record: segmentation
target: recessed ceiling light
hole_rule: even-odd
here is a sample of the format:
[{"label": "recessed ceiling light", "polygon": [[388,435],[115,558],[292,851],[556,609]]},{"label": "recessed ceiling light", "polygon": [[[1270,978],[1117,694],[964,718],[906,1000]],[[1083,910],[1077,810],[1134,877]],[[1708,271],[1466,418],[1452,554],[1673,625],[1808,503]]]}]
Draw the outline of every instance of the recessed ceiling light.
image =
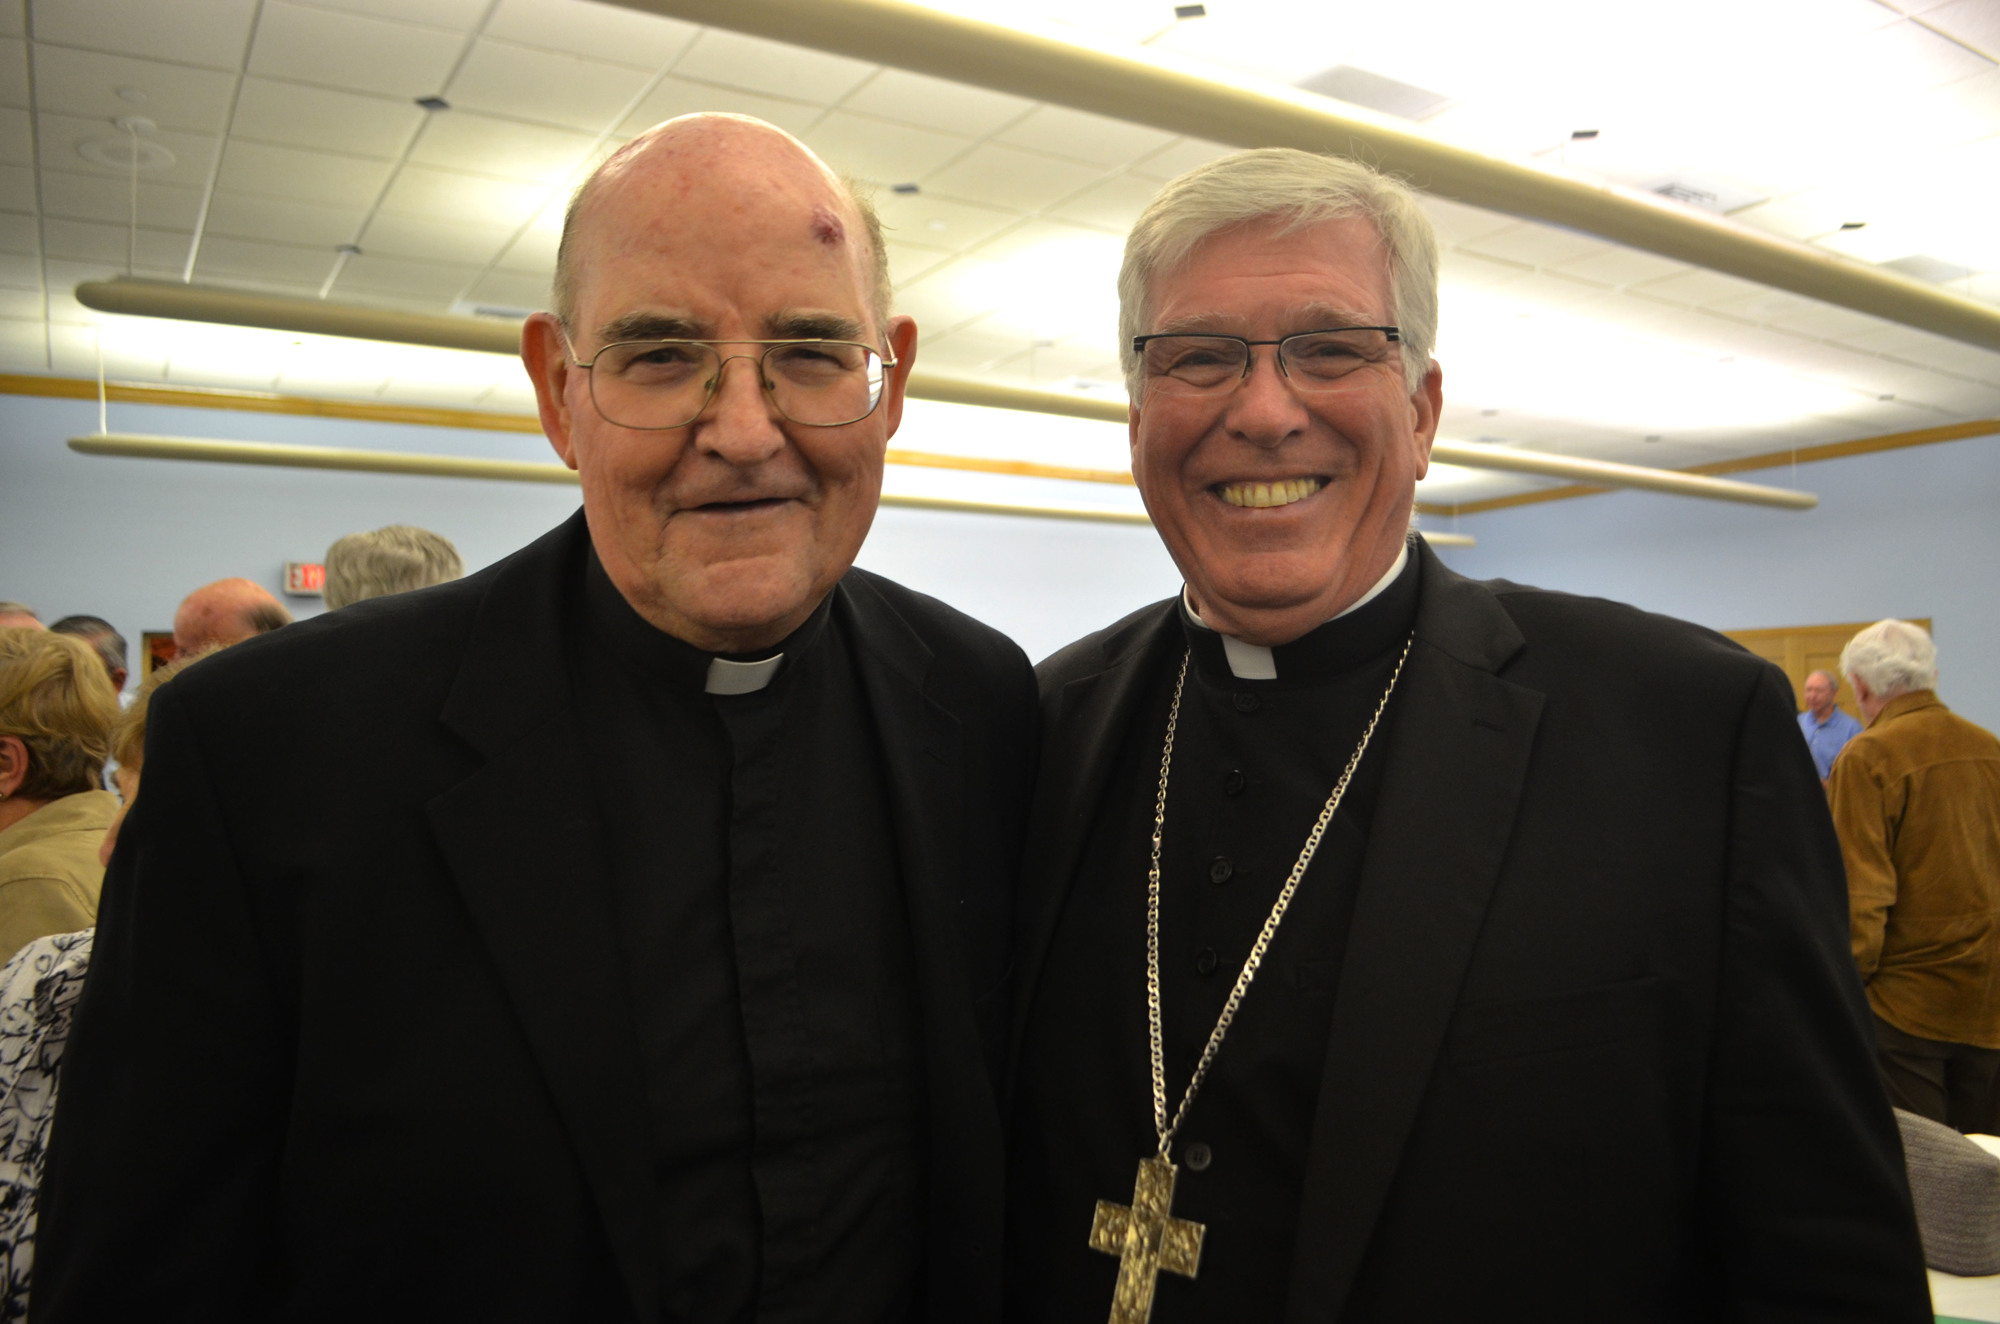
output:
[{"label": "recessed ceiling light", "polygon": [[450,109],[450,103],[440,95],[429,95],[415,99],[415,104],[431,112],[445,111]]}]

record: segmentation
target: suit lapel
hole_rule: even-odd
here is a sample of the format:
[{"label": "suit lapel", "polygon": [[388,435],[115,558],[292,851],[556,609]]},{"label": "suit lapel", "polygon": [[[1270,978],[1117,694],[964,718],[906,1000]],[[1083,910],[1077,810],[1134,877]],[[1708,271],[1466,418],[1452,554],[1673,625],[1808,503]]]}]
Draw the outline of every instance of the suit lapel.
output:
[{"label": "suit lapel", "polygon": [[1503,860],[1533,745],[1543,696],[1494,675],[1524,642],[1503,609],[1485,588],[1449,573],[1426,548],[1415,644],[1408,663],[1337,994],[1301,1202],[1287,1317],[1290,1324],[1337,1319],[1350,1291],[1432,1073]]},{"label": "suit lapel", "polygon": [[639,1318],[657,1318],[659,1308],[653,1198],[642,1156],[650,1146],[637,1053],[595,824],[585,795],[586,775],[569,695],[562,601],[579,568],[584,535],[580,516],[500,567],[469,637],[468,652],[441,719],[485,758],[485,765],[426,807],[438,845],[547,1082]]},{"label": "suit lapel", "polygon": [[1044,962],[1092,825],[1096,824],[1118,754],[1133,734],[1157,665],[1180,639],[1174,599],[1148,610],[1130,629],[1105,639],[1106,666],[1069,682],[1045,700],[1043,740],[1017,912],[1015,1015],[1009,1042],[1009,1080]]},{"label": "suit lapel", "polygon": [[1000,1189],[984,1175],[999,1170],[1002,1143],[991,1075],[968,974],[968,936],[961,931],[960,893],[969,873],[963,855],[967,786],[963,729],[958,719],[926,693],[926,682],[934,655],[925,643],[864,578],[851,574],[837,589],[836,607],[849,619],[857,671],[880,739],[918,983],[928,1110],[928,1208],[926,1274],[932,1311],[949,1302],[998,1300],[1000,1265],[989,1253],[1001,1237]]}]

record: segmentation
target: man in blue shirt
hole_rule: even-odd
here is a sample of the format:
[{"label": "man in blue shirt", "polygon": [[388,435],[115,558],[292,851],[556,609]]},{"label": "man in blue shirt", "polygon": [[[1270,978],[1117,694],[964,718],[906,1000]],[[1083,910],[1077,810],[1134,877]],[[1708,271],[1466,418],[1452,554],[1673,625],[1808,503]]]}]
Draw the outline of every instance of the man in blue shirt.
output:
[{"label": "man in blue shirt", "polygon": [[1809,674],[1804,686],[1806,710],[1798,714],[1798,720],[1823,784],[1830,776],[1833,761],[1845,744],[1864,729],[1859,721],[1834,705],[1838,690],[1838,680],[1828,671],[1816,670]]}]

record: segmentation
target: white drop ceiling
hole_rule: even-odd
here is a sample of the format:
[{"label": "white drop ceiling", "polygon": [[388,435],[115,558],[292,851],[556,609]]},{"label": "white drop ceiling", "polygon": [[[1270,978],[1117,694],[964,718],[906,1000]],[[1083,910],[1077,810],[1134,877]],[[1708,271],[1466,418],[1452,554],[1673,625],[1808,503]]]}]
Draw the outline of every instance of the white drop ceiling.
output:
[{"label": "white drop ceiling", "polygon": [[[1112,285],[1123,231],[1163,180],[1224,150],[1213,144],[858,61],[579,0],[0,0],[0,372],[93,377],[100,349],[112,379],[527,412],[533,400],[518,366],[492,356],[354,348],[297,336],[101,317],[71,297],[82,280],[135,275],[434,313],[540,307],[568,193],[597,160],[652,122],[698,109],[751,113],[786,128],[878,192],[900,308],[919,320],[923,368],[1119,398]],[[1583,0],[1412,0],[1369,7],[1301,0],[1210,0],[1206,17],[1176,22],[1171,0],[952,0],[950,7],[998,22],[1037,20],[1206,60],[1233,74],[1379,93],[1379,109],[1416,108],[1427,131],[1502,157],[1549,162],[1628,186],[1661,189],[1754,226],[2000,304],[2000,7],[1990,0],[1703,0],[1643,8]],[[1444,436],[1667,468],[2000,416],[2000,355],[1560,229],[1437,200],[1430,207],[1447,247],[1440,357],[1446,372]],[[968,410],[915,410],[897,445],[1111,467],[1122,465],[1122,429],[1011,414],[968,428]],[[1470,501],[1541,486],[1526,478],[1444,469],[1424,485],[1429,501]],[[127,117],[148,119],[132,228]]]}]

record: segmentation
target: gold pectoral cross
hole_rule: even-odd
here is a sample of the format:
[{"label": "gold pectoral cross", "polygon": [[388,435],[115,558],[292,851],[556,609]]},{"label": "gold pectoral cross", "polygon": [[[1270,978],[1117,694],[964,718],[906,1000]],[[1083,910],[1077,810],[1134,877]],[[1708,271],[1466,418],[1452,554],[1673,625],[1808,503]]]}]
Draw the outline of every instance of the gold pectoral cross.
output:
[{"label": "gold pectoral cross", "polygon": [[1149,1324],[1158,1273],[1165,1271],[1191,1278],[1196,1277],[1205,1228],[1200,1224],[1172,1217],[1171,1210],[1177,1170],[1165,1157],[1144,1159],[1139,1166],[1131,1207],[1098,1201],[1089,1240],[1092,1249],[1120,1257],[1120,1267],[1108,1324]]}]

